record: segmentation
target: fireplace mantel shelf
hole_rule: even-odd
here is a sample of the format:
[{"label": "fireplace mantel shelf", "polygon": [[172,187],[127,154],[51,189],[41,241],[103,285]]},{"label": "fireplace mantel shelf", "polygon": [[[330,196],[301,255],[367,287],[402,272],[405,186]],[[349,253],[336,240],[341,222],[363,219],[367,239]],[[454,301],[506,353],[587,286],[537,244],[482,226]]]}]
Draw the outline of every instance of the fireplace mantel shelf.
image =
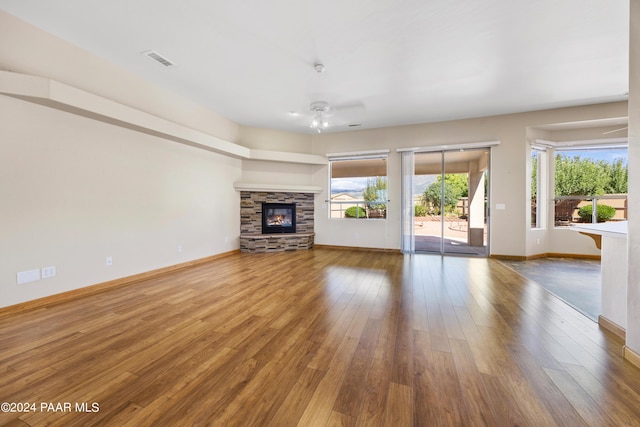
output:
[{"label": "fireplace mantel shelf", "polygon": [[304,232],[302,233],[282,233],[260,234],[241,234],[240,238],[253,239],[278,238],[289,238],[304,237],[308,237],[315,236],[315,233],[311,232]]},{"label": "fireplace mantel shelf", "polygon": [[308,193],[319,193],[322,191],[322,187],[316,186],[296,185],[288,184],[274,184],[254,183],[236,182],[233,187],[238,191],[274,192]]}]

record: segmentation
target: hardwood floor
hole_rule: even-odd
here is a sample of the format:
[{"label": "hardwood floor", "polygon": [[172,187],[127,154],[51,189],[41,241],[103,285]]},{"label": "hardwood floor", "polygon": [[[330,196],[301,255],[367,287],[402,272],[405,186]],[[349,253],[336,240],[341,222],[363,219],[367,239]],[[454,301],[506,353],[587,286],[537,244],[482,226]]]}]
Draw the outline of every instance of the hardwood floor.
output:
[{"label": "hardwood floor", "polygon": [[[597,325],[540,287],[495,260],[427,255],[404,256],[396,254],[325,249],[284,253],[238,254],[158,278],[50,307],[0,318],[0,402],[36,403],[35,411],[0,413],[0,424],[15,426],[59,425],[64,426],[111,425],[151,426],[206,425],[235,426],[602,426],[640,425],[640,371],[621,358],[622,341],[598,329]],[[40,404],[61,403],[58,408]]]}]

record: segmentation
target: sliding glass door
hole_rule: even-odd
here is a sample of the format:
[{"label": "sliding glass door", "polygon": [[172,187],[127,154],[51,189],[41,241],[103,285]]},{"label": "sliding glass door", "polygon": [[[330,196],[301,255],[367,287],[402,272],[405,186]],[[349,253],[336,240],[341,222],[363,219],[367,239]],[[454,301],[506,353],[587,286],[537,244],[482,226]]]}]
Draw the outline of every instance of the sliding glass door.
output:
[{"label": "sliding glass door", "polygon": [[[405,215],[412,214],[412,230],[403,230],[405,241],[411,233],[415,252],[487,256],[487,214],[489,166],[489,148],[464,150],[412,153],[413,161],[413,175],[411,180],[405,179],[403,185],[411,184],[413,212],[409,209],[405,209]],[[404,224],[408,224],[405,217]]]}]

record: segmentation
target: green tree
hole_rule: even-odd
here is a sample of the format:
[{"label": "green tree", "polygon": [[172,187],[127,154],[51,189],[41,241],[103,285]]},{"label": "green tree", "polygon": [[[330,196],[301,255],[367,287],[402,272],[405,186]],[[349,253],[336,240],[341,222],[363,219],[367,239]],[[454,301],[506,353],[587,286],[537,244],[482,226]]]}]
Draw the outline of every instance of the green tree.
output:
[{"label": "green tree", "polygon": [[537,197],[537,190],[538,180],[537,176],[538,172],[538,157],[537,153],[535,153],[532,158],[532,164],[531,187],[531,197],[534,201]]},{"label": "green tree", "polygon": [[[446,174],[444,180],[444,204],[445,212],[454,212],[460,198],[468,196],[468,179],[466,174]],[[438,175],[437,180],[427,188],[423,194],[423,200],[432,206],[435,214],[441,214],[440,209],[443,197],[442,194],[442,176]]]},{"label": "green tree", "polygon": [[367,179],[367,186],[363,192],[363,196],[369,213],[375,212],[380,216],[386,216],[387,188],[387,181],[386,177],[372,177]]},{"label": "green tree", "polygon": [[609,180],[609,184],[606,189],[606,194],[624,194],[628,192],[628,166],[620,159],[619,159],[612,163],[608,163],[607,165]]},{"label": "green tree", "polygon": [[468,197],[468,174],[446,174],[445,177],[445,183],[450,183],[454,187],[455,191],[459,193],[461,197]]},{"label": "green tree", "polygon": [[608,175],[605,170],[606,162],[595,162],[589,159],[583,159],[579,156],[569,157],[559,154],[555,156],[555,194],[559,196],[580,195],[600,195],[605,194],[607,188],[610,180]]},{"label": "green tree", "polygon": [[559,196],[582,195],[597,195],[623,193],[627,193],[628,183],[628,166],[621,160],[610,163],[603,160],[599,161],[594,161],[590,159],[584,159],[579,156],[569,157],[558,153],[555,158],[555,194]]}]

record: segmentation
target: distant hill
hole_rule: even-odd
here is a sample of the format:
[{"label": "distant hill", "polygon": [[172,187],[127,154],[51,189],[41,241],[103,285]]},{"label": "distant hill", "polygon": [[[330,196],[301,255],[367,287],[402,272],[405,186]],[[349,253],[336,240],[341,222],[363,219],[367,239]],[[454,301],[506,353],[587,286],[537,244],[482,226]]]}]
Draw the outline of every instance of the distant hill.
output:
[{"label": "distant hill", "polygon": [[414,176],[414,195],[419,195],[423,194],[427,187],[437,180],[436,176],[432,175],[420,175],[418,176]]},{"label": "distant hill", "polygon": [[[341,194],[346,194],[356,199],[362,199],[362,192],[366,184],[365,179],[356,178],[352,178],[348,180],[335,180],[332,185],[331,191],[332,195]],[[420,175],[418,176],[414,176],[414,195],[421,195],[426,189],[430,185],[438,179],[433,175]]]}]

